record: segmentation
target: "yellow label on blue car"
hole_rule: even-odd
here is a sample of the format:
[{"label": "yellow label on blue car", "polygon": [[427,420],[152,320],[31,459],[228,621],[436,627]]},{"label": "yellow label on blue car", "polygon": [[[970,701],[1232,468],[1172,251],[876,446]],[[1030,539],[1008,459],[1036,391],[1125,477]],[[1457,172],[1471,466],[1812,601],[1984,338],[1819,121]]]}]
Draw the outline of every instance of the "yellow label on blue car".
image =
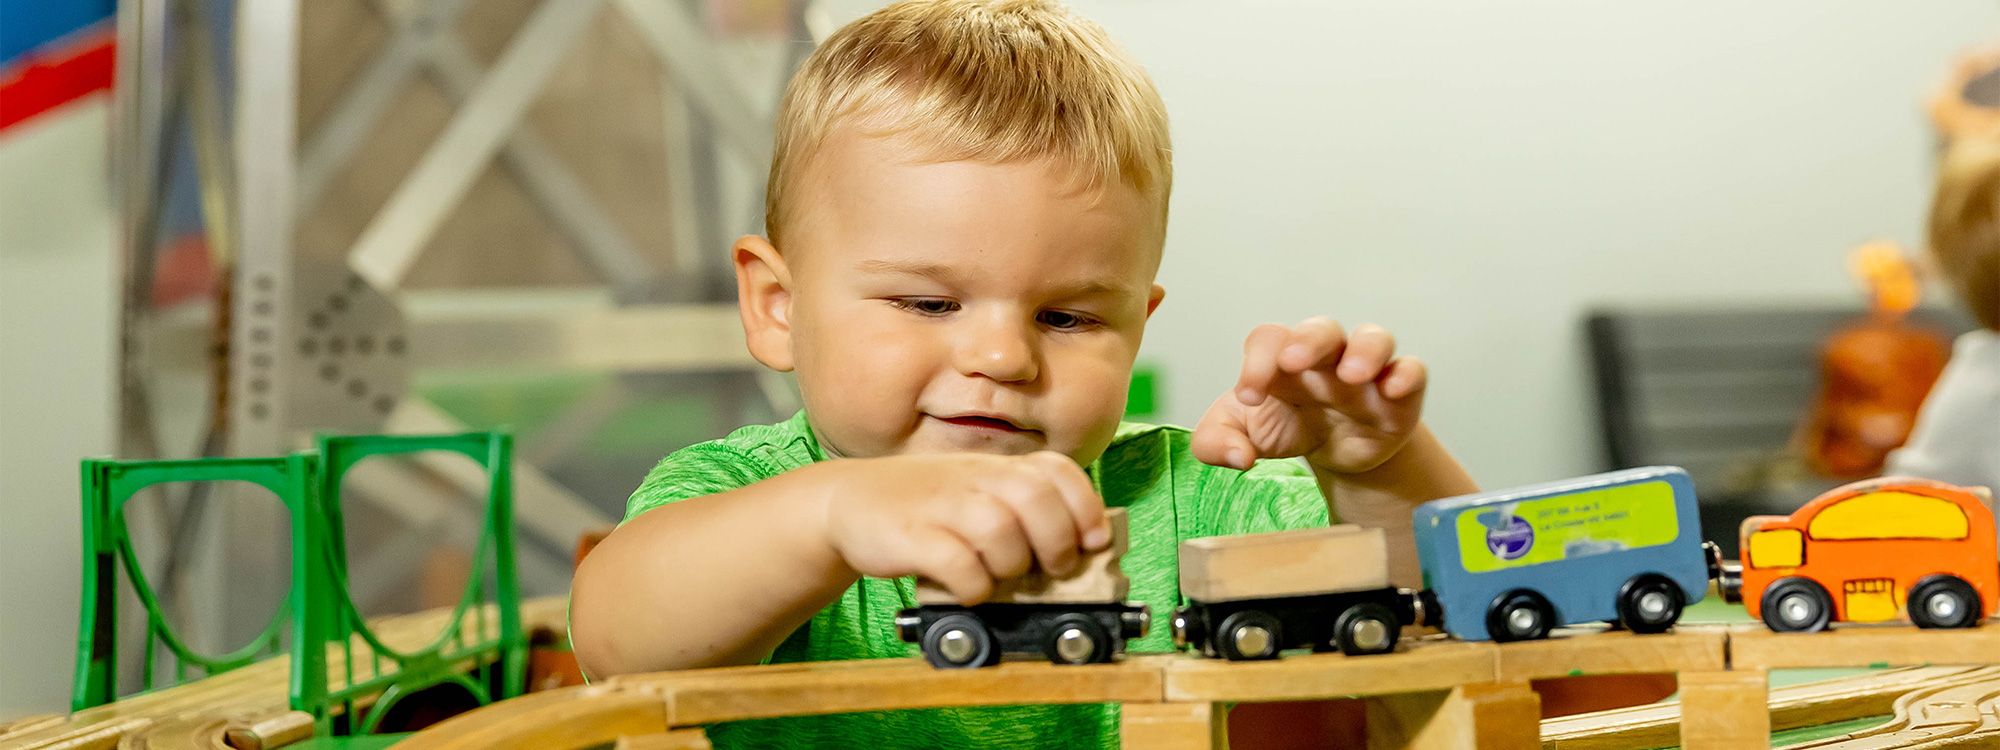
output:
[{"label": "yellow label on blue car", "polygon": [[1665,482],[1653,481],[1543,498],[1463,509],[1457,516],[1456,527],[1461,562],[1466,572],[1477,573],[1539,564],[1670,543],[1678,537],[1678,522],[1674,489]]}]

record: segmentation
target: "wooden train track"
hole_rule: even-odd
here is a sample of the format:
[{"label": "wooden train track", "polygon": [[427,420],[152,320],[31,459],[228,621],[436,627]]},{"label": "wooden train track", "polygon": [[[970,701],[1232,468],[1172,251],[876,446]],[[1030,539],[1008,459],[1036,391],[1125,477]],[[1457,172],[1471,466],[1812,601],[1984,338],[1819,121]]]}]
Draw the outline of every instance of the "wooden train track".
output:
[{"label": "wooden train track", "polygon": [[[583,748],[619,741],[633,747],[696,747],[706,745],[692,730],[715,722],[844,712],[1031,703],[1122,702],[1125,747],[1204,749],[1219,746],[1226,704],[1357,696],[1368,702],[1371,746],[1550,748],[1560,750],[1613,750],[1679,744],[1692,749],[1768,747],[1770,730],[1896,712],[1897,719],[1854,735],[1803,747],[1915,747],[1920,738],[2000,736],[2000,667],[1923,666],[1768,692],[1767,669],[1782,668],[2000,663],[2000,628],[1949,631],[1894,627],[1853,627],[1814,635],[1780,635],[1752,626],[1688,626],[1660,636],[1573,629],[1547,641],[1501,644],[1422,639],[1396,654],[1356,657],[1320,653],[1260,662],[1224,662],[1183,655],[1140,655],[1107,665],[1067,666],[1015,661],[987,669],[939,671],[917,659],[814,663],[683,671],[621,677],[594,685],[493,704],[434,726],[397,745],[410,750],[477,748]],[[1584,674],[1662,673],[1680,674],[1683,701],[1540,723],[1538,701],[1526,680]]]},{"label": "wooden train track", "polygon": [[[86,748],[151,748],[157,750],[188,748],[272,748],[311,736],[312,716],[288,709],[289,656],[279,656],[236,670],[62,716],[37,717],[0,726],[0,750],[82,750]],[[400,649],[421,647],[434,639],[451,618],[452,609],[378,619],[371,624],[387,646]],[[523,628],[563,629],[566,622],[567,598],[551,597],[523,603]],[[482,621],[492,631],[499,620],[492,613],[469,610],[463,615],[466,632],[477,632]],[[339,689],[346,659],[343,649],[328,647],[328,672]],[[371,664],[369,645],[357,635],[352,642],[357,665]]]},{"label": "wooden train track", "polygon": [[[1548,640],[1505,644],[1416,638],[1398,653],[1377,656],[1301,655],[1263,662],[1226,662],[1178,654],[1138,655],[1110,665],[1065,666],[1026,661],[973,670],[936,670],[918,658],[722,668],[625,676],[582,687],[535,693],[468,712],[409,737],[398,748],[581,748],[613,743],[622,748],[707,748],[700,727],[725,721],[862,711],[1040,703],[1121,703],[1126,747],[1191,748],[1221,747],[1227,704],[1358,696],[1367,703],[1371,746],[1622,750],[1678,744],[1694,749],[1768,747],[1769,731],[1888,714],[1887,722],[1799,748],[1901,748],[1940,743],[2000,744],[2000,666],[1937,666],[2000,664],[2000,627],[1949,631],[1894,627],[1851,627],[1813,635],[1773,634],[1758,626],[1689,626],[1659,636],[1571,628]],[[278,658],[233,672],[62,717],[31,718],[0,727],[0,750],[121,747],[163,750],[276,747],[310,734],[310,717],[285,710],[286,659]],[[1527,680],[1585,674],[1639,674],[1678,672],[1683,701],[1542,722]],[[1769,668],[1910,666],[1767,692]],[[384,619],[380,631],[394,643],[415,643],[438,631],[449,612]],[[532,626],[561,627],[562,599],[531,602],[523,619]]]}]

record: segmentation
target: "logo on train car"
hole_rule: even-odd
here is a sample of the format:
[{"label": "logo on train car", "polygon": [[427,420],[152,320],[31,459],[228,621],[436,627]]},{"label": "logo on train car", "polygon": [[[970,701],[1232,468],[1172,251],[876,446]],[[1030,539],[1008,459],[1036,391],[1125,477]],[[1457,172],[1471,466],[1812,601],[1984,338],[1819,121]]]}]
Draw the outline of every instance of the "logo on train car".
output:
[{"label": "logo on train car", "polygon": [[1489,506],[1466,508],[1457,515],[1456,526],[1462,567],[1468,572],[1476,573],[1581,558],[1615,551],[1667,544],[1678,538],[1678,516],[1673,488],[1665,482],[1653,481]]},{"label": "logo on train car", "polygon": [[[1479,521],[1487,527],[1486,541],[1489,550],[1501,560],[1515,560],[1525,555],[1534,543],[1535,534],[1533,526],[1521,517],[1513,514],[1504,506],[1500,511],[1478,514]],[[1504,522],[1495,522],[1500,518],[1505,518]]]}]

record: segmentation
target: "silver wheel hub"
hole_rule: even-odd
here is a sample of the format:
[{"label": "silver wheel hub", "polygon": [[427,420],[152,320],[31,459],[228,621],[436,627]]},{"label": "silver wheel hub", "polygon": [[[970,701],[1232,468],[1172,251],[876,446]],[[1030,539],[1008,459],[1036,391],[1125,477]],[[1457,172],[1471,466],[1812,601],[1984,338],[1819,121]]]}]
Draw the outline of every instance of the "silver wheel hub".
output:
[{"label": "silver wheel hub", "polygon": [[1261,656],[1267,653],[1272,644],[1271,633],[1263,627],[1253,625],[1237,628],[1233,635],[1234,644],[1238,653],[1247,656]]},{"label": "silver wheel hub", "polygon": [[1649,621],[1654,621],[1664,617],[1670,605],[1669,597],[1662,592],[1654,591],[1643,594],[1639,599],[1638,605],[1639,613]]},{"label": "silver wheel hub", "polygon": [[1064,630],[1057,636],[1056,651],[1063,660],[1070,663],[1083,663],[1089,659],[1096,647],[1094,639],[1079,628],[1073,627]]},{"label": "silver wheel hub", "polygon": [[1172,625],[1173,643],[1176,649],[1183,649],[1188,646],[1187,629],[1187,623],[1185,617],[1177,613],[1172,620]]},{"label": "silver wheel hub", "polygon": [[1926,608],[1931,616],[1940,620],[1949,620],[1957,615],[1960,609],[1958,599],[1950,593],[1941,592],[1931,596],[1926,603]]},{"label": "silver wheel hub", "polygon": [[1780,615],[1786,622],[1793,624],[1804,624],[1812,618],[1812,607],[1804,595],[1792,594],[1783,598],[1779,605]]},{"label": "silver wheel hub", "polygon": [[962,629],[954,629],[945,633],[940,639],[938,645],[938,654],[951,663],[964,663],[969,661],[974,654],[975,646],[971,634]]},{"label": "silver wheel hub", "polygon": [[1381,620],[1368,619],[1361,621],[1354,626],[1351,635],[1351,639],[1358,648],[1371,651],[1382,648],[1387,642],[1389,629]]},{"label": "silver wheel hub", "polygon": [[1540,614],[1528,606],[1515,609],[1508,613],[1507,624],[1510,631],[1515,634],[1525,634],[1533,632],[1540,624]]}]

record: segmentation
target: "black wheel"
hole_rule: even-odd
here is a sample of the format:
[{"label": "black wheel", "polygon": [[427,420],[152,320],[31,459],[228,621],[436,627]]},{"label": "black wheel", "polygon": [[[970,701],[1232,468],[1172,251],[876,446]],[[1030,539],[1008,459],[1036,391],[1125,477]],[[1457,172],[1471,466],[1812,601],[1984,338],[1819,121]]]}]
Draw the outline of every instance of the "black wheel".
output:
[{"label": "black wheel", "polygon": [[1502,593],[1488,608],[1486,622],[1489,634],[1494,641],[1503,642],[1543,639],[1547,637],[1556,624],[1556,614],[1552,606],[1543,596],[1531,590],[1518,589]]},{"label": "black wheel", "polygon": [[1833,603],[1827,591],[1817,583],[1809,579],[1798,577],[1786,577],[1773,582],[1762,595],[1760,607],[1762,619],[1771,630],[1778,632],[1816,632],[1826,629],[1831,622]]},{"label": "black wheel", "polygon": [[1108,661],[1112,652],[1110,636],[1100,624],[1090,617],[1078,614],[1064,615],[1050,627],[1044,640],[1044,653],[1053,664],[1087,664]]},{"label": "black wheel", "polygon": [[1334,626],[1333,639],[1341,652],[1350,655],[1359,655],[1389,653],[1394,650],[1400,634],[1400,627],[1393,612],[1383,605],[1375,603],[1364,603],[1349,608],[1338,617]]},{"label": "black wheel", "polygon": [[969,613],[953,613],[939,617],[924,632],[921,648],[926,660],[939,669],[971,669],[999,663],[999,655],[991,632],[978,617]]},{"label": "black wheel", "polygon": [[1617,599],[1618,623],[1634,633],[1644,634],[1659,633],[1670,629],[1678,621],[1685,605],[1685,595],[1679,585],[1659,574],[1650,573],[1636,576],[1626,582],[1620,591]]},{"label": "black wheel", "polygon": [[1214,647],[1225,658],[1232,661],[1267,659],[1275,658],[1279,654],[1282,633],[1278,620],[1269,614],[1253,610],[1247,610],[1228,615],[1222,622],[1213,637]]},{"label": "black wheel", "polygon": [[1955,576],[1944,574],[1935,574],[1922,579],[1911,589],[1906,605],[1909,619],[1920,628],[1962,628],[1976,626],[1982,618],[1983,603],[1976,590],[1967,582]]}]

